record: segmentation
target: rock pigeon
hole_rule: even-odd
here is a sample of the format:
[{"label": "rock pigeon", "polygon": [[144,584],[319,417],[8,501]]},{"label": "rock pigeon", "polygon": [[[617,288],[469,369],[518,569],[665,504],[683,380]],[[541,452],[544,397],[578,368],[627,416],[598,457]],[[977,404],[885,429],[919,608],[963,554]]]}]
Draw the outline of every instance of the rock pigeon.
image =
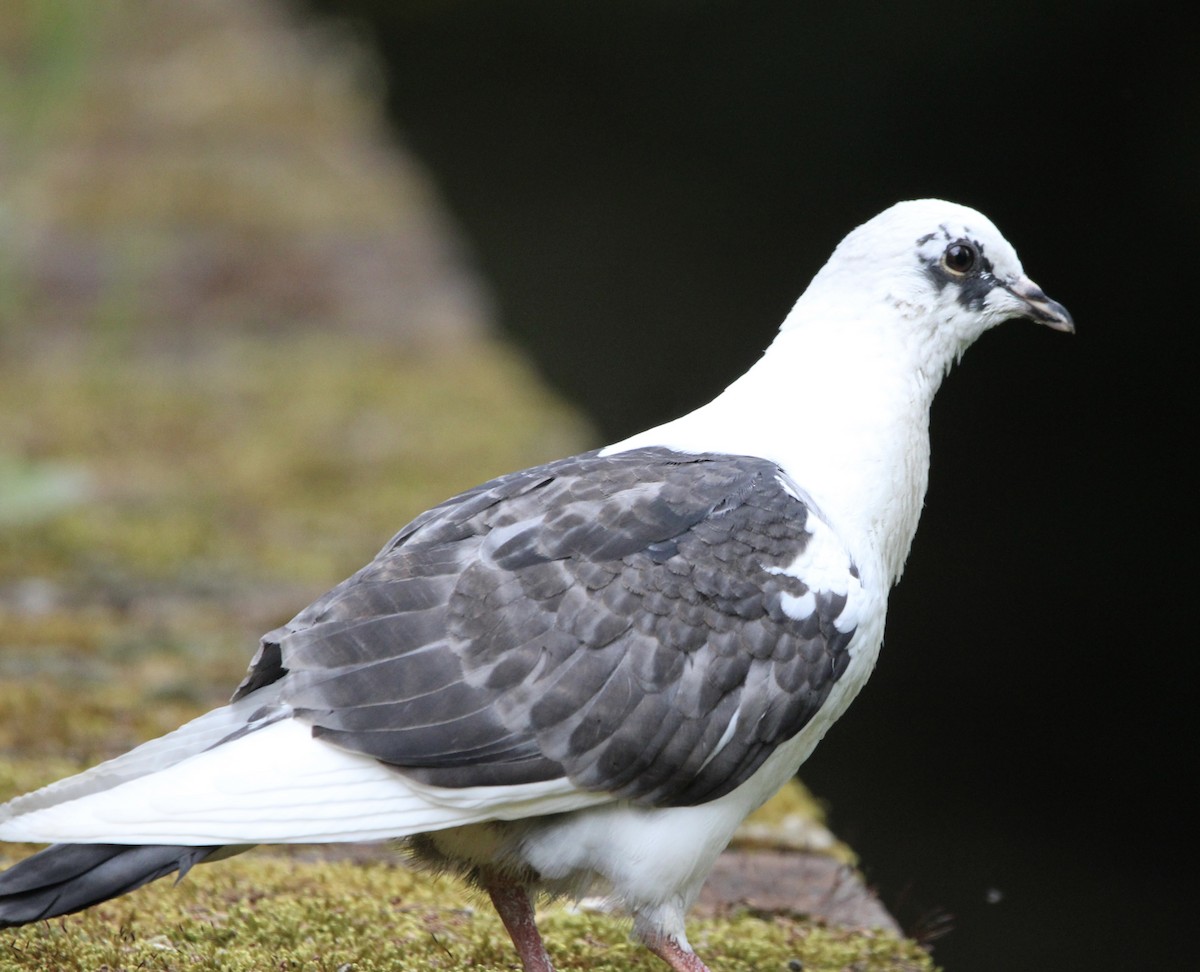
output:
[{"label": "rock pigeon", "polygon": [[0,807],[0,840],[56,843],[0,874],[0,927],[77,911],[171,873],[260,844],[405,839],[418,861],[456,871],[490,896],[528,972],[553,968],[533,918],[536,896],[602,894],[632,916],[634,935],[678,972],[706,970],[685,937],[684,916],[739,822],[787,782],[866,682],[882,642],[887,595],[902,573],[927,488],[930,402],[949,368],[985,329],[1017,317],[1072,332],[1072,317],[1024,274],[1015,252],[986,217],[961,205],[923,199],[898,204],[849,233],[801,296],[762,358],[718,397],[690,414],[602,449],[499,477],[424,512],[392,538],[372,562],[264,638],[231,702],[120,757]]}]

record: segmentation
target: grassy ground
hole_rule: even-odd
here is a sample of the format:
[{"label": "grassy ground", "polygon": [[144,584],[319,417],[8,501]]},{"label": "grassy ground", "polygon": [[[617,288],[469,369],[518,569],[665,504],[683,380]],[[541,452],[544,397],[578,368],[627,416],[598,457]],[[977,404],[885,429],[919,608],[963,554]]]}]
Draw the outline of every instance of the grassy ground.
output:
[{"label": "grassy ground", "polygon": [[[584,423],[546,392],[512,348],[482,335],[479,307],[419,172],[385,144],[365,62],[339,35],[301,29],[268,0],[194,0],[188,4],[17,0],[0,7],[0,800],[31,789],[165,731],[227,698],[262,634],[367,560],[409,516],[489,476],[594,444]],[[494,915],[452,883],[407,871],[385,847],[332,856],[312,850],[262,851],[196,870],[176,888],[164,881],[87,913],[0,934],[0,970],[512,969],[515,956]],[[739,915],[695,922],[689,934],[716,969],[928,969],[925,953],[893,936],[827,930],[796,917]],[[627,944],[627,927],[616,919],[554,907],[543,922],[553,955],[564,969],[650,969],[659,964]],[[0,846],[1,867],[30,849]]]}]

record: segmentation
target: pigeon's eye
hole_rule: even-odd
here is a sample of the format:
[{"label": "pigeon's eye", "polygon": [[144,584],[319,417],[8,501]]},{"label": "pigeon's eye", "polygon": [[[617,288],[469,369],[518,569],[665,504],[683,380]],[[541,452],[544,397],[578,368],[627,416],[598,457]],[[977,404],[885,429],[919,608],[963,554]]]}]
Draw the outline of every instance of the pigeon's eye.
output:
[{"label": "pigeon's eye", "polygon": [[957,242],[949,245],[944,253],[942,262],[946,269],[955,274],[962,275],[970,272],[977,265],[979,253],[975,246],[964,242]]}]

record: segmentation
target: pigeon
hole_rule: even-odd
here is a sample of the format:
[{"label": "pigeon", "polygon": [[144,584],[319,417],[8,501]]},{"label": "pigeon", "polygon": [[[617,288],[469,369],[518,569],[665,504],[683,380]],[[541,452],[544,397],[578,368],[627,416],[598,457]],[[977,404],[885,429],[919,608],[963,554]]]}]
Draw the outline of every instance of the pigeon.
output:
[{"label": "pigeon", "polygon": [[15,926],[80,910],[167,875],[265,843],[404,840],[416,862],[457,873],[490,897],[527,972],[552,972],[533,909],[539,897],[601,895],[632,918],[633,935],[677,972],[706,972],[685,934],[685,915],[738,824],[789,780],[862,688],[882,646],[888,592],[901,576],[927,490],[930,404],[945,375],[972,342],[994,325],[1018,317],[1071,333],[1073,318],[1025,275],[1015,252],[985,215],[942,200],[899,202],[849,233],[800,297],[761,358],[718,397],[687,415],[603,448],[496,478],[432,508],[401,529],[369,564],[264,638],[231,702],[101,765],[0,807],[0,840],[53,843],[0,874],[0,927]]}]

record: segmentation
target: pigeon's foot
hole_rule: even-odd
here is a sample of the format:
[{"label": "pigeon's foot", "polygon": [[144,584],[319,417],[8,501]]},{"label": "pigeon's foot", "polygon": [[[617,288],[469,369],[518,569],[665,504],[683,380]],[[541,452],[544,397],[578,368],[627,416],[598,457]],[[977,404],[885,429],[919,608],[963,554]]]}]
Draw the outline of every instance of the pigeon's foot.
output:
[{"label": "pigeon's foot", "polygon": [[513,942],[521,960],[523,972],[555,972],[536,925],[532,896],[529,887],[515,880],[493,873],[479,876],[480,883],[489,896]]},{"label": "pigeon's foot", "polygon": [[678,940],[671,936],[642,935],[642,940],[648,949],[661,958],[676,972],[710,972],[705,963],[691,950],[683,947]]}]

